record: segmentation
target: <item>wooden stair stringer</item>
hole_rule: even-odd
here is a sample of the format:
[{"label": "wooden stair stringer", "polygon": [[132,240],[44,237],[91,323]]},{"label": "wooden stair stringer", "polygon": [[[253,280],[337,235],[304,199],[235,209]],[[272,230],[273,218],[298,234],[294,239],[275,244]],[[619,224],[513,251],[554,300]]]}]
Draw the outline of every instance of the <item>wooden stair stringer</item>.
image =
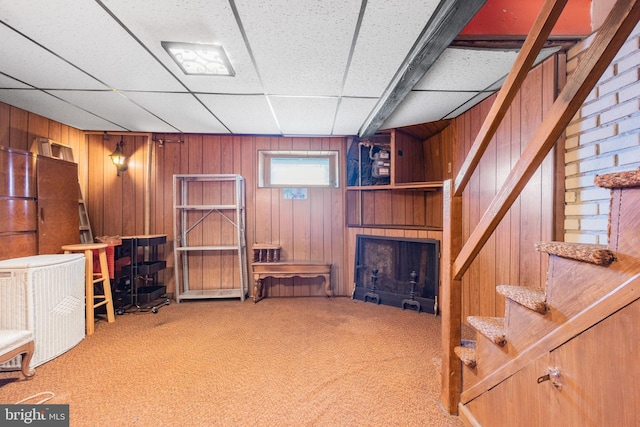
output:
[{"label": "wooden stair stringer", "polygon": [[[502,348],[497,349],[495,344],[485,344],[484,340],[478,339],[476,354],[477,365],[476,374],[481,379],[490,374],[546,335],[563,324],[570,318],[613,289],[615,285],[628,279],[633,274],[617,269],[622,264],[616,263],[606,267],[551,255],[549,261],[547,284],[547,312],[543,315],[509,298],[505,299],[505,325],[506,345]],[[640,267],[636,267],[636,273],[640,273]]]},{"label": "wooden stair stringer", "polygon": [[620,189],[613,189],[611,193],[611,198],[609,220],[609,247],[615,252],[618,259],[622,258],[629,258],[637,264],[640,259],[640,233],[638,232],[640,221],[640,188],[624,188]]},{"label": "wooden stair stringer", "polygon": [[[460,398],[461,403],[465,404],[484,393],[549,352],[583,332],[602,320],[629,304],[640,299],[640,273],[637,273],[618,285],[567,320],[567,321],[521,351],[517,354],[513,351],[512,358],[507,362],[481,378],[472,386],[462,391]],[[477,353],[477,369],[480,370],[485,360],[483,355]],[[477,351],[484,347],[480,336],[477,343]],[[502,350],[508,351],[511,345],[509,341]],[[500,347],[493,345],[496,349]]]},{"label": "wooden stair stringer", "polygon": [[547,277],[547,304],[554,315],[569,318],[605,295],[619,284],[640,272],[640,263],[636,262],[623,254],[618,254],[618,261],[607,267],[582,262],[556,256],[550,254]]},{"label": "wooden stair stringer", "polygon": [[463,385],[468,386],[477,383],[498,369],[503,365],[517,356],[517,352],[511,343],[507,340],[506,344],[502,346],[497,345],[488,338],[479,333],[476,340],[476,365],[473,370],[465,369],[465,377],[468,371],[472,371],[474,375],[473,379],[469,378],[469,381],[463,379]]},{"label": "wooden stair stringer", "polygon": [[466,369],[465,374],[469,379],[463,379],[464,390],[469,386],[478,383],[517,357],[528,348],[562,326],[571,318],[611,291],[614,287],[640,272],[640,265],[636,266],[633,272],[627,271],[624,262],[616,262],[607,267],[560,257],[550,254],[547,284],[547,312],[543,315],[509,298],[505,302],[505,330],[506,344],[501,347],[479,333],[477,334],[476,355],[476,366],[473,370],[473,376],[469,375],[470,370]]}]

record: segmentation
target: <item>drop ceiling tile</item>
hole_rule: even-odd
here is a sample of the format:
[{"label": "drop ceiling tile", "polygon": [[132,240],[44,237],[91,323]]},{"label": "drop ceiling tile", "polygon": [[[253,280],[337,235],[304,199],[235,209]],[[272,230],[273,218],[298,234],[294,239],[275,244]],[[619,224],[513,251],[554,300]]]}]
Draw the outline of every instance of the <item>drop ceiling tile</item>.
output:
[{"label": "drop ceiling tile", "polygon": [[457,117],[485,99],[490,96],[495,92],[490,91],[481,92],[477,93],[474,97],[470,98],[467,102],[463,103],[444,118],[447,119],[451,119]]},{"label": "drop ceiling tile", "polygon": [[333,130],[333,135],[357,135],[362,124],[368,116],[377,103],[377,99],[373,98],[342,98],[340,103],[338,109]]},{"label": "drop ceiling tile", "polygon": [[174,132],[178,131],[169,124],[164,122],[159,118],[153,115],[120,94],[112,91],[98,92],[68,91],[48,91],[62,99],[85,110],[89,111],[130,131],[149,132]]},{"label": "drop ceiling tile", "polygon": [[287,135],[330,135],[332,130],[337,104],[337,98],[284,97],[270,97],[273,108],[283,133]]},{"label": "drop ceiling tile", "polygon": [[477,92],[438,92],[412,91],[407,96],[402,103],[391,115],[385,122],[381,128],[386,129],[430,122],[440,120],[445,117],[459,106],[475,96]]},{"label": "drop ceiling tile", "polygon": [[95,1],[75,0],[65,0],[63,8],[58,2],[38,1],[21,1],[19,7],[3,7],[2,20],[69,62],[98,79],[111,88],[122,90],[163,90],[174,91],[184,89],[177,80],[165,69]]},{"label": "drop ceiling tile", "polygon": [[212,113],[205,108],[192,94],[179,93],[136,92],[125,92],[123,95],[142,107],[152,112],[179,131],[186,133],[230,133]]},{"label": "drop ceiling tile", "polygon": [[250,134],[273,135],[281,134],[266,97],[263,95],[221,95],[199,94],[197,95],[210,110],[235,134]]},{"label": "drop ceiling tile", "polygon": [[67,89],[75,88],[82,89],[105,89],[104,85],[21,35],[5,26],[0,25],[0,57],[5,59],[0,62],[0,72],[16,78],[34,87],[40,88]]},{"label": "drop ceiling tile", "polygon": [[[219,93],[262,93],[261,85],[231,8],[228,0],[182,0],[178,2],[160,2],[156,0],[104,0],[103,2],[144,44],[189,90],[196,92]],[[212,76],[186,76],[161,46],[162,41],[211,44],[222,44],[236,74],[234,77]]]},{"label": "drop ceiling tile", "polygon": [[439,2],[438,0],[411,2],[404,0],[371,0],[366,2],[366,10],[345,84],[343,96],[367,96],[376,97],[382,95],[406,57],[409,51],[431,17]]},{"label": "drop ceiling tile", "polygon": [[39,90],[28,90],[0,89],[0,101],[64,124],[82,130],[101,130],[124,131],[126,129],[97,116],[94,115],[66,102]]},{"label": "drop ceiling tile", "polygon": [[464,91],[482,91],[504,76],[508,74],[517,56],[517,50],[501,50],[447,48],[434,64],[413,88],[415,90]]},{"label": "drop ceiling tile", "polygon": [[0,89],[19,88],[27,89],[31,88],[31,87],[16,80],[8,76],[6,76],[2,74],[0,74]]},{"label": "drop ceiling tile", "polygon": [[257,2],[253,0],[236,0],[237,9],[251,46],[266,93],[280,95],[339,96],[351,44],[360,8],[360,2],[339,0],[327,0],[320,2],[303,2],[284,0]]}]

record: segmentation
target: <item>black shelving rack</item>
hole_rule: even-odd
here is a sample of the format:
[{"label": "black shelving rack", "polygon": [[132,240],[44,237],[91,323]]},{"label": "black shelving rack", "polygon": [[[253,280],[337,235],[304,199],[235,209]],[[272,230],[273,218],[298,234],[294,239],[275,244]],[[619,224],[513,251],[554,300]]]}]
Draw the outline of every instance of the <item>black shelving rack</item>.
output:
[{"label": "black shelving rack", "polygon": [[128,254],[130,258],[130,264],[122,267],[122,275],[130,280],[129,292],[122,300],[128,300],[126,305],[116,310],[118,314],[122,314],[126,311],[132,309],[157,313],[159,308],[169,304],[170,300],[166,296],[166,286],[158,283],[158,273],[166,268],[166,261],[159,259],[159,246],[165,244],[167,239],[166,234],[140,235],[122,237],[122,249],[124,254]]}]

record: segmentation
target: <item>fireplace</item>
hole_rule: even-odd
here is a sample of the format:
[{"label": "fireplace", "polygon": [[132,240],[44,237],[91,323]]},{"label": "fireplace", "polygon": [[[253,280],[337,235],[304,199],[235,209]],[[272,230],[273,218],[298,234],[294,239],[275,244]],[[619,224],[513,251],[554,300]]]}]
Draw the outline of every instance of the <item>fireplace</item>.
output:
[{"label": "fireplace", "polygon": [[412,309],[424,312],[437,314],[439,275],[439,250],[440,242],[434,239],[402,238],[365,235],[356,235],[356,241],[354,285],[353,298],[373,303],[389,305],[405,309]]}]

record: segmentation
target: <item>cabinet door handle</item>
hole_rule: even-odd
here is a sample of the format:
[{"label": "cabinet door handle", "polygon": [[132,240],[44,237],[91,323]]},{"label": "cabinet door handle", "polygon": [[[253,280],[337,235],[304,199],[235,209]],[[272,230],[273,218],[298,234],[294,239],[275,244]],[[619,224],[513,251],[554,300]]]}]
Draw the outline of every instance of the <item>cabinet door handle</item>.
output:
[{"label": "cabinet door handle", "polygon": [[560,381],[560,372],[559,368],[555,367],[549,367],[545,372],[543,376],[538,377],[537,382],[539,384],[546,381],[550,381],[552,385],[554,385],[557,389],[561,389],[562,385]]},{"label": "cabinet door handle", "polygon": [[41,207],[40,210],[40,221],[43,222],[44,222],[44,208]]}]

